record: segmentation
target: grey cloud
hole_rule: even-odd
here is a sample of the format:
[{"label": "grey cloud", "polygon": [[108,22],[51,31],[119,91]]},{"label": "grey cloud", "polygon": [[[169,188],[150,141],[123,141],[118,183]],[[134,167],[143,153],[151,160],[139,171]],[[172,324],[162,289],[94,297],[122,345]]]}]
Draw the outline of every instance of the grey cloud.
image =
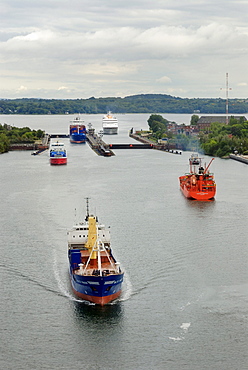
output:
[{"label": "grey cloud", "polygon": [[[72,1],[55,0],[36,2],[29,0],[18,1],[10,0],[6,1],[2,0],[0,7],[0,44],[2,73],[0,79],[2,90],[1,94],[4,98],[14,96],[17,91],[25,96],[34,96],[44,94],[48,97],[60,96],[66,98],[99,96],[99,90],[104,95],[116,96],[121,91],[123,95],[148,92],[167,93],[172,90],[175,95],[196,96],[218,96],[216,82],[222,85],[227,71],[234,83],[233,93],[238,97],[247,97],[247,87],[248,79],[246,63],[248,53],[247,3],[243,1],[212,1],[204,0],[154,1],[135,1],[92,0]],[[84,84],[79,81],[83,76]]]}]

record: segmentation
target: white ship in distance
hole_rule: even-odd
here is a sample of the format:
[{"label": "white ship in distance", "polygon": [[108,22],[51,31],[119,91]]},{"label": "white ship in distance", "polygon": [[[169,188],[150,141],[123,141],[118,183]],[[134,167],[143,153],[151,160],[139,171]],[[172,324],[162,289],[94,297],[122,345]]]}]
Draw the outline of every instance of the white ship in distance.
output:
[{"label": "white ship in distance", "polygon": [[110,111],[105,115],[104,116],[102,120],[102,124],[103,134],[117,134],[118,132],[118,122],[117,118],[113,116],[111,112]]}]

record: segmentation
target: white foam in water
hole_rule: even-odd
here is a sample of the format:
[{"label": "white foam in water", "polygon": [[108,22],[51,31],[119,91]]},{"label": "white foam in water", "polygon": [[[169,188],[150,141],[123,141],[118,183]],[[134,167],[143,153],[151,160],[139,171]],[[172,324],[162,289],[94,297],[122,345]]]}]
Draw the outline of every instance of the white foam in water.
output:
[{"label": "white foam in water", "polygon": [[190,302],[188,302],[184,305],[180,307],[180,310],[185,310],[186,308],[187,307],[191,305],[191,304],[195,304],[196,302],[200,301],[201,298],[202,300],[203,294],[202,292],[194,301]]},{"label": "white foam in water", "polygon": [[66,297],[74,301],[81,302],[83,301],[72,296],[65,287],[60,276],[58,266],[56,254],[56,252],[55,250],[53,251],[54,255],[53,263],[54,271],[54,275],[58,285],[58,287],[62,294]]},{"label": "white foam in water", "polygon": [[192,323],[181,323],[183,324],[179,327],[182,328],[186,333],[189,328],[191,324]]},{"label": "white foam in water", "polygon": [[125,272],[124,276],[124,280],[125,284],[126,285],[122,291],[122,295],[121,296],[120,301],[124,301],[128,300],[131,296],[132,294],[132,286],[131,282],[127,273]]},{"label": "white foam in water", "polygon": [[180,341],[184,339],[184,337],[170,337],[168,338],[174,341]]},{"label": "white foam in water", "polygon": [[183,306],[180,307],[180,310],[183,310],[192,303],[189,302]]},{"label": "white foam in water", "polygon": [[[185,334],[188,330],[191,324],[192,323],[182,323],[180,327],[182,330],[183,328],[183,330]],[[169,339],[170,339],[176,342],[176,341],[180,341],[185,339],[185,337],[183,336],[179,337],[169,337]]]}]

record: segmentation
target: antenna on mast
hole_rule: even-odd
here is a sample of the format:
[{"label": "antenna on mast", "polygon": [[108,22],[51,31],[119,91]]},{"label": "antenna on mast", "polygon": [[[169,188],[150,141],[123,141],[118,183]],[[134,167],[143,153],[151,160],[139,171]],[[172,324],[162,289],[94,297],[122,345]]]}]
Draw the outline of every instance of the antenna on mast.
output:
[{"label": "antenna on mast", "polygon": [[[232,90],[232,89],[228,87],[228,73],[226,73],[226,124],[228,124],[228,91],[231,90]],[[222,88],[221,89],[222,91]]]},{"label": "antenna on mast", "polygon": [[89,199],[91,198],[87,197],[85,198],[86,200],[86,216],[88,219],[89,213]]}]

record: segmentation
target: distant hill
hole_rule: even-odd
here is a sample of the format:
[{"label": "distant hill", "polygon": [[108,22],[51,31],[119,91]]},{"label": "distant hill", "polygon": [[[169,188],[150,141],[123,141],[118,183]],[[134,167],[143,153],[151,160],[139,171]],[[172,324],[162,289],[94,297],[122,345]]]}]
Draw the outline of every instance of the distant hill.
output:
[{"label": "distant hill", "polygon": [[[226,106],[226,100],[218,98],[217,99],[205,98],[182,98],[164,94],[141,94],[139,95],[128,96],[123,98],[119,97],[115,97],[99,98],[91,97],[87,99],[39,99],[33,98],[11,99],[0,99],[0,114],[73,114],[77,113],[98,114],[104,114],[111,110],[114,113],[175,113],[198,114],[225,114]],[[229,99],[229,114],[242,114],[248,112],[248,98],[246,99]]]}]

